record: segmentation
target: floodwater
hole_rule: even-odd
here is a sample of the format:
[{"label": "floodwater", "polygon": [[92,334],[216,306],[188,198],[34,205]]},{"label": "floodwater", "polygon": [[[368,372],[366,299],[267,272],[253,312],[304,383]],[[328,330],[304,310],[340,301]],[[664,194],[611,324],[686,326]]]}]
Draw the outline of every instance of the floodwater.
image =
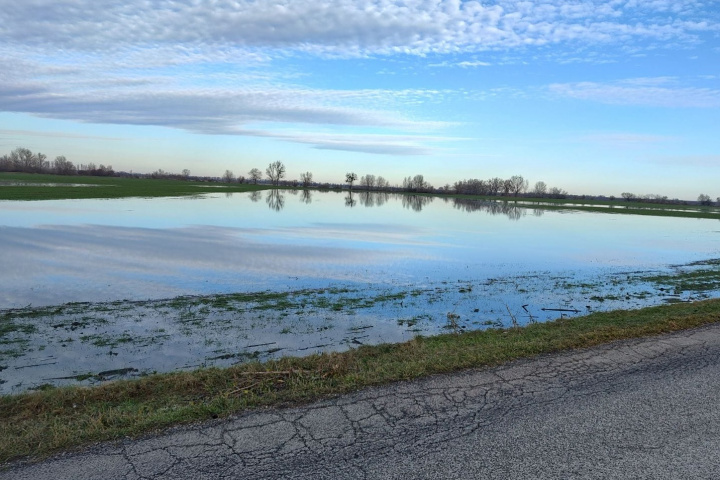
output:
[{"label": "floodwater", "polygon": [[112,378],[349,348],[366,343],[394,342],[445,331],[507,326],[612,308],[632,308],[659,303],[717,296],[717,289],[678,290],[659,276],[718,266],[701,262],[720,257],[720,223],[714,220],[622,215],[530,209],[503,202],[480,202],[360,192],[266,191],[242,194],[217,194],[177,198],[0,202],[0,389],[0,393],[19,392],[46,384],[93,383]]}]

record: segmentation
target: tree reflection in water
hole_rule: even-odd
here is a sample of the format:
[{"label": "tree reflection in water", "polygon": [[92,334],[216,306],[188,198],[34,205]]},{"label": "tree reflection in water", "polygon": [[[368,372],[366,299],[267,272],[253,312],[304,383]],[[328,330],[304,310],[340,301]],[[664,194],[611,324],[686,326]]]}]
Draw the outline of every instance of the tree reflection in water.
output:
[{"label": "tree reflection in water", "polygon": [[284,207],[285,198],[283,194],[282,194],[280,190],[275,189],[269,191],[266,198],[266,202],[269,208],[276,211],[281,211]]},{"label": "tree reflection in water", "polygon": [[312,194],[310,190],[304,189],[302,191],[301,199],[301,203],[309,204],[312,203]]},{"label": "tree reflection in water", "polygon": [[257,202],[262,199],[262,193],[259,191],[254,191],[248,195],[248,198],[253,202]]},{"label": "tree reflection in water", "polygon": [[431,203],[434,199],[434,197],[427,196],[413,195],[402,195],[402,203],[403,207],[410,209],[414,211],[418,212],[422,211],[423,207]]},{"label": "tree reflection in water", "polygon": [[[453,204],[454,208],[468,212],[474,212],[479,211],[488,213],[492,215],[505,215],[511,220],[518,220],[527,214],[527,209],[519,206],[514,202],[500,201],[486,201],[463,199],[453,199]],[[539,214],[535,213],[535,215],[542,215],[542,213]]]}]

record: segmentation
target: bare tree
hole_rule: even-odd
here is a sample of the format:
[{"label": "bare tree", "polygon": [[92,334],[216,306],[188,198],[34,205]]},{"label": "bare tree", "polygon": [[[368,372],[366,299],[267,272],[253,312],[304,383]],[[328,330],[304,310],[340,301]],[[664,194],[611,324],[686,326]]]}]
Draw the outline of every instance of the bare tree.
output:
[{"label": "bare tree", "polygon": [[312,179],[313,177],[312,173],[308,171],[309,172],[301,173],[301,178],[302,184],[304,188],[308,188],[312,183]]},{"label": "bare tree", "polygon": [[700,194],[698,197],[698,202],[702,205],[706,206],[710,206],[712,203],[711,197],[709,195],[705,194]]},{"label": "bare tree", "polygon": [[286,169],[283,163],[279,161],[271,162],[266,169],[266,174],[270,180],[273,185],[277,186],[282,178],[284,178],[286,173]]},{"label": "bare tree", "polygon": [[507,179],[502,182],[501,191],[502,191],[502,195],[506,196],[509,195],[512,190],[512,183],[510,179]]},{"label": "bare tree", "polygon": [[516,198],[519,194],[523,193],[527,190],[528,186],[528,181],[520,175],[516,175],[509,178],[510,184],[510,191]]},{"label": "bare tree", "polygon": [[258,182],[262,177],[262,173],[259,169],[255,168],[253,168],[248,172],[248,176],[251,181],[255,184],[259,183]]},{"label": "bare tree", "polygon": [[30,150],[26,148],[17,148],[11,152],[8,163],[12,163],[12,170],[29,173],[40,173],[49,170],[49,163],[46,159],[46,155],[39,153],[35,154]]},{"label": "bare tree", "polygon": [[488,194],[496,196],[502,190],[504,183],[502,179],[498,177],[494,177],[487,181],[488,189]]},{"label": "bare tree", "polygon": [[376,187],[379,189],[385,189],[389,187],[389,183],[384,177],[380,176],[378,176],[375,183],[376,183]]},{"label": "bare tree", "polygon": [[74,164],[68,160],[67,160],[65,156],[57,156],[53,162],[52,168],[55,173],[61,175],[73,175],[77,173],[77,170]]},{"label": "bare tree", "polygon": [[552,198],[558,199],[562,199],[566,198],[567,194],[567,191],[557,187],[552,187],[549,192],[549,196]]},{"label": "bare tree", "polygon": [[234,173],[230,170],[226,170],[222,177],[222,181],[226,183],[231,183],[235,181],[235,177]]},{"label": "bare tree", "polygon": [[412,182],[415,191],[422,191],[428,189],[430,187],[427,181],[425,180],[423,175],[419,174],[413,177]]},{"label": "bare tree", "polygon": [[353,184],[357,179],[358,178],[356,173],[352,172],[348,172],[347,174],[346,172],[346,181],[349,185],[349,189],[351,190]]},{"label": "bare tree", "polygon": [[625,201],[630,201],[636,198],[636,195],[632,193],[628,192],[623,192],[621,195],[623,199],[627,200]]},{"label": "bare tree", "polygon": [[360,178],[360,185],[365,187],[367,191],[371,189],[371,188],[375,187],[376,181],[376,179],[374,175],[370,174],[367,174]]},{"label": "bare tree", "polygon": [[547,187],[546,183],[542,181],[538,181],[534,186],[533,193],[534,194],[538,196],[544,196],[547,192]]},{"label": "bare tree", "polygon": [[190,170],[186,168],[182,170],[182,176],[186,178],[187,179],[190,175]]}]

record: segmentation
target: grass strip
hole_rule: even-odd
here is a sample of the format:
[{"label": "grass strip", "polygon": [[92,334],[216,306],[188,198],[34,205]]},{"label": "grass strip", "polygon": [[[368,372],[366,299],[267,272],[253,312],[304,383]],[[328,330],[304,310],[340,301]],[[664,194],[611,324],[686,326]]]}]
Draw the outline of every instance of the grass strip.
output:
[{"label": "grass strip", "polygon": [[0,200],[31,201],[73,199],[99,199],[141,197],[146,198],[184,196],[212,193],[236,193],[249,192],[271,188],[269,185],[262,185],[231,183],[214,183],[167,179],[158,179],[115,177],[67,176],[44,174],[0,173],[0,182],[9,182],[19,184],[11,186],[0,186]]},{"label": "grass strip", "polygon": [[259,407],[296,405],[366,387],[466,369],[497,365],[511,360],[570,349],[588,347],[616,340],[665,333],[720,321],[720,299],[691,303],[675,304],[629,311],[620,310],[510,329],[498,329],[416,338],[405,343],[365,346],[349,351],[247,364],[224,369],[215,368],[150,376],[133,381],[118,381],[95,387],[65,387],[18,395],[0,397],[0,464],[23,457],[40,458],[51,453],[96,442],[138,435],[173,425],[224,416]]}]

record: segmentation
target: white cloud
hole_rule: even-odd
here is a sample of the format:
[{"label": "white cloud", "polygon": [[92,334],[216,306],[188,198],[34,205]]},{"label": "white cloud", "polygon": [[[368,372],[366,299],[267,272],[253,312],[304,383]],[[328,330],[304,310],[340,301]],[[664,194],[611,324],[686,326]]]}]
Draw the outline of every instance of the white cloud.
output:
[{"label": "white cloud", "polygon": [[54,50],[58,48],[86,51],[132,49],[152,50],[173,45],[193,46],[186,53],[203,56],[222,47],[221,55],[236,49],[283,49],[350,56],[357,55],[399,53],[422,54],[433,52],[447,53],[511,48],[564,42],[619,43],[629,39],[690,40],[702,32],[719,30],[717,20],[700,3],[687,1],[631,1],[626,3],[610,0],[520,2],[511,0],[500,0],[491,5],[475,1],[439,0],[273,0],[220,0],[210,3],[189,0],[135,1],[97,0],[26,0],[5,5],[0,12],[0,39],[6,42]]},{"label": "white cloud", "polygon": [[[266,137],[268,123],[304,128],[329,125],[384,129],[390,136],[374,139],[275,134],[276,138],[327,148],[381,153],[420,154],[430,152],[432,140],[422,135],[404,139],[395,135],[444,127],[449,123],[413,117],[412,110],[421,103],[444,98],[448,92],[424,90],[351,90],[308,88],[291,82],[303,73],[275,70],[275,63],[308,56],[343,58],[392,55],[439,56],[442,65],[470,68],[499,64],[490,55],[515,55],[536,47],[567,46],[547,54],[574,60],[607,61],[608,47],[644,49],[654,43],[692,45],[720,31],[717,12],[699,2],[687,0],[545,0],[535,1],[499,0],[492,2],[448,0],[197,0],[26,0],[4,3],[0,11],[0,107],[5,111],[86,122],[162,126],[209,134],[255,134]],[[549,89],[558,95],[610,103],[676,106],[717,106],[718,90],[678,86],[657,80],[655,84],[622,83],[610,84],[589,83],[555,84]]]}]

